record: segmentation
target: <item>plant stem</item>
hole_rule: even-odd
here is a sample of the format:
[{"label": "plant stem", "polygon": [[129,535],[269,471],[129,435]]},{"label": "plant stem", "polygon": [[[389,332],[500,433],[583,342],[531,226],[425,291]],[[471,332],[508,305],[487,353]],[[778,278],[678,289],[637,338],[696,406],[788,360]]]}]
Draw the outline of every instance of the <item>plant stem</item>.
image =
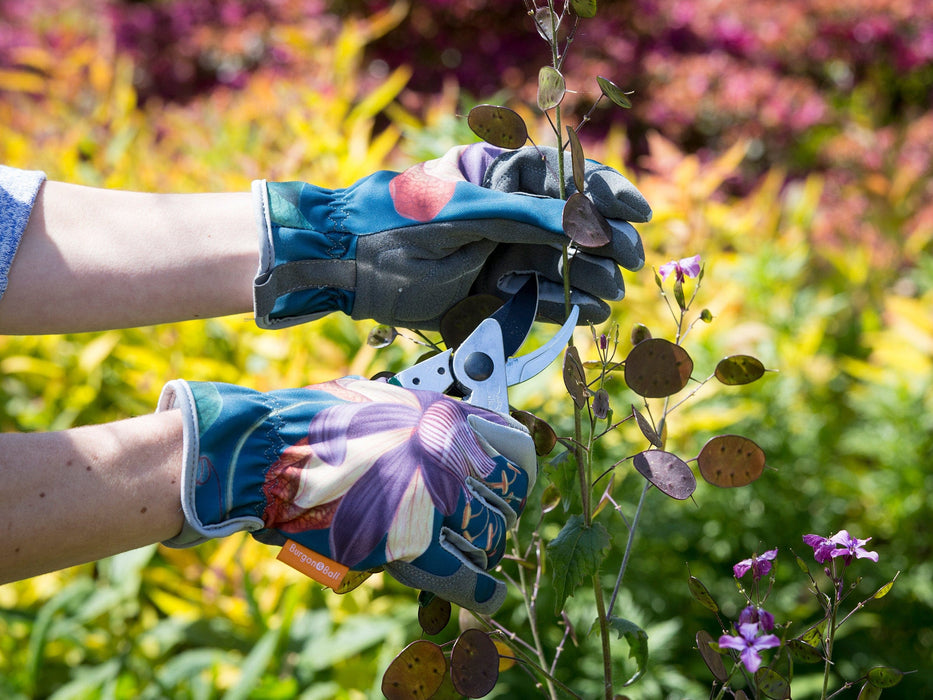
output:
[{"label": "plant stem", "polygon": [[634,537],[646,495],[650,487],[650,482],[646,481],[645,482],[636,511],[631,523],[622,562],[608,607],[607,615],[611,616],[622,582],[633,546]]},{"label": "plant stem", "polygon": [[834,588],[829,619],[827,626],[825,642],[825,652],[824,675],[821,700],[826,700],[828,690],[830,673],[832,666],[832,654],[839,602],[839,591],[841,587],[841,580],[836,579],[837,560],[833,558],[832,565],[832,583]]},{"label": "plant stem", "polygon": [[604,691],[606,700],[613,700],[613,675],[611,661],[611,651],[609,633],[609,619],[606,613],[605,603],[598,569],[592,579],[600,629],[600,633],[602,649],[604,678]]}]

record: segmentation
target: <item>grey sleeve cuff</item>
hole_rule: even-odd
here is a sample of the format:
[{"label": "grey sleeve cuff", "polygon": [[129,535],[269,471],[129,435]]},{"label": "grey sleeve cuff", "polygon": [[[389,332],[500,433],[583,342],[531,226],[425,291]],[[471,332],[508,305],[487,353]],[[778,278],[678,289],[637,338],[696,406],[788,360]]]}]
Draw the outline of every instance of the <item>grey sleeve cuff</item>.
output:
[{"label": "grey sleeve cuff", "polygon": [[0,298],[7,288],[9,271],[32,210],[33,204],[46,175],[40,171],[28,171],[0,165]]}]

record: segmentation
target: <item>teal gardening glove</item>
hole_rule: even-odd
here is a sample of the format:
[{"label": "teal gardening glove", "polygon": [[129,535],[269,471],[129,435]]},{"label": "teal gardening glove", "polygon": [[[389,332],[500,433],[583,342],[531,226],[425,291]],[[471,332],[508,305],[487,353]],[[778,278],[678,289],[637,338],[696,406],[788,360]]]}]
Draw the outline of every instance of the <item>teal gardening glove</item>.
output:
[{"label": "teal gardening glove", "polygon": [[184,466],[182,476],[182,505],[186,521],[181,533],[165,544],[180,548],[245,530],[267,544],[283,545],[288,539],[357,572],[383,568],[403,584],[434,593],[449,601],[481,613],[493,613],[505,599],[505,585],[488,573],[503,557],[507,530],[517,521],[536,476],[536,458],[531,437],[512,419],[434,392],[414,391],[383,382],[348,377],[321,385],[263,393],[234,385],[176,380],[165,385],[158,410],[181,409],[184,420]]},{"label": "teal gardening glove", "polygon": [[[380,171],[344,189],[327,189],[301,182],[253,182],[253,190],[260,222],[261,260],[254,286],[254,307],[257,323],[264,328],[286,327],[339,310],[357,319],[372,319],[389,325],[436,330],[445,311],[469,294],[494,294],[506,300],[531,273],[539,275],[539,318],[559,322],[564,321],[562,201],[557,198],[556,149],[529,147],[507,152],[481,143],[455,148],[437,160],[419,164],[401,173]],[[630,222],[647,222],[652,211],[638,190],[617,171],[589,160],[586,167],[585,192],[611,224],[613,239],[604,246],[576,252],[570,267],[571,301],[580,307],[579,324],[600,323],[609,316],[607,303],[624,297],[624,285],[619,267],[637,271],[645,264],[641,240]],[[568,193],[574,192],[567,153]]]}]

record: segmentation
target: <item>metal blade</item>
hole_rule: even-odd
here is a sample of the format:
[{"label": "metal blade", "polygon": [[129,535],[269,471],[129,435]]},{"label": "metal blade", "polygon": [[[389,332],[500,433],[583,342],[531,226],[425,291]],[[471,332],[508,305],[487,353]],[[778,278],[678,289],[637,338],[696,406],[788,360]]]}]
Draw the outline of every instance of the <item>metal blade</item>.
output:
[{"label": "metal blade", "polygon": [[505,357],[510,357],[519,349],[526,339],[534,322],[537,313],[538,297],[538,284],[536,275],[532,275],[507,302],[489,317],[497,321],[501,329]]},{"label": "metal blade", "polygon": [[560,355],[573,333],[579,313],[579,306],[573,306],[567,319],[558,332],[546,343],[535,351],[519,357],[510,357],[506,364],[506,379],[508,386],[523,382],[535,376],[545,369],[552,361]]}]

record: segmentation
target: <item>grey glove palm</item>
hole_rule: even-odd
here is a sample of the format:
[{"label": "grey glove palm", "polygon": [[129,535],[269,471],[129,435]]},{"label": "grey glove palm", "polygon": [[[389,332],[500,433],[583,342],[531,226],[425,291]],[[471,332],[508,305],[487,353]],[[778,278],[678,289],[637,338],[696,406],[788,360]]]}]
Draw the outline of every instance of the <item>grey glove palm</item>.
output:
[{"label": "grey glove palm", "polygon": [[[538,148],[502,153],[480,143],[451,150],[442,158],[413,166],[402,173],[384,171],[373,174],[344,189],[330,190],[305,183],[253,183],[262,226],[262,257],[254,292],[256,320],[263,327],[285,327],[340,309],[354,318],[413,328],[436,329],[444,313],[468,294],[491,293],[506,299],[529,274],[537,274],[542,282],[541,316],[549,320],[563,321],[562,246],[566,239],[562,229],[563,202],[553,197],[554,186]],[[572,300],[581,306],[580,323],[601,322],[609,315],[607,303],[625,295],[619,266],[634,270],[644,265],[644,255],[638,232],[618,215],[650,218],[648,203],[626,179],[610,168],[590,162],[587,168],[587,193],[613,225],[613,240],[605,246],[576,254],[571,271]]]}]

